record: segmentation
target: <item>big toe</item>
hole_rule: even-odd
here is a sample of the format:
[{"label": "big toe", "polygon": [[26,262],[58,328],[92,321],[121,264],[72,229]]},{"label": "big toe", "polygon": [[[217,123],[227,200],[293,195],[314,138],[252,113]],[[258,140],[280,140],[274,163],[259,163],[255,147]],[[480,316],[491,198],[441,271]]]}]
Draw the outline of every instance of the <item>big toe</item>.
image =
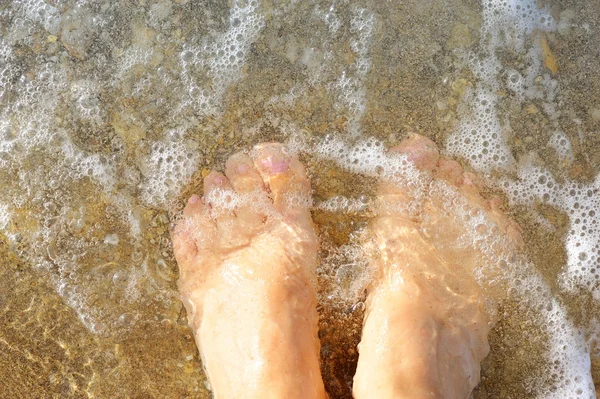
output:
[{"label": "big toe", "polygon": [[426,192],[427,185],[438,162],[440,158],[438,147],[434,142],[423,136],[416,134],[412,134],[398,145],[389,149],[390,154],[400,154],[405,156],[407,160],[415,166],[403,164],[402,168],[405,168],[407,172],[403,175],[399,172],[400,178],[387,181],[382,181],[378,189],[377,213],[381,215],[386,214],[396,214],[404,216],[416,215]]},{"label": "big toe", "polygon": [[439,150],[436,144],[431,140],[425,137],[415,133],[414,133],[405,139],[397,146],[390,148],[390,151],[405,154],[411,162],[413,162],[418,169],[425,171],[430,171],[434,169],[440,157]]},{"label": "big toe", "polygon": [[273,202],[275,209],[284,215],[288,217],[300,220],[310,220],[311,192],[311,185],[305,169],[295,154],[290,154],[286,146],[278,143],[259,144],[255,148],[256,155],[255,160],[255,164],[263,179],[265,185],[270,189]]}]

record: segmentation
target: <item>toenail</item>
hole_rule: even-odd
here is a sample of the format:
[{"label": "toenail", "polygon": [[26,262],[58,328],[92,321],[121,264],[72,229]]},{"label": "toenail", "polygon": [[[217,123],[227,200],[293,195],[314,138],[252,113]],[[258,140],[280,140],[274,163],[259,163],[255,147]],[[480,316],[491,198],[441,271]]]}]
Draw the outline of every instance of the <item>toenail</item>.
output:
[{"label": "toenail", "polygon": [[260,161],[263,166],[269,173],[274,175],[280,173],[287,171],[289,168],[290,160],[275,160],[270,156]]},{"label": "toenail", "polygon": [[197,203],[200,199],[200,197],[198,195],[194,194],[189,198],[189,201],[187,201],[191,204],[193,204]]},{"label": "toenail", "polygon": [[249,165],[243,164],[239,164],[236,168],[236,173],[241,174],[245,173],[250,169]]},{"label": "toenail", "polygon": [[225,179],[223,176],[215,175],[212,179],[213,184],[218,185],[222,185],[220,184],[224,183]]}]

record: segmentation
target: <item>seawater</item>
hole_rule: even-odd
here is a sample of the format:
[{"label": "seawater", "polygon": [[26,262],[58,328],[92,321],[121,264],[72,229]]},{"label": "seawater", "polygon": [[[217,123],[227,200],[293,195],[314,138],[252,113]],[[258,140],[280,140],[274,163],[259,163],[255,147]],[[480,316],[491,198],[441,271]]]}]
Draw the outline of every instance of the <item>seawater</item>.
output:
[{"label": "seawater", "polygon": [[261,141],[284,141],[301,154],[309,169],[315,190],[314,216],[323,244],[320,274],[322,369],[331,397],[348,398],[357,355],[366,273],[358,238],[370,216],[369,206],[379,177],[386,169],[384,149],[414,131],[431,138],[466,167],[480,174],[493,194],[502,196],[510,213],[522,225],[529,252],[500,270],[503,295],[496,295],[498,319],[490,338],[491,348],[475,398],[595,397],[594,381],[600,381],[599,322],[600,281],[599,252],[600,120],[597,37],[600,33],[600,3],[592,1],[471,0],[447,1],[250,1],[138,0],[104,1],[30,0],[0,2],[0,252],[2,259],[0,287],[0,397],[210,397],[210,392],[176,288],[177,267],[172,255],[169,230],[187,196],[201,187],[201,179],[213,168],[220,169],[229,155]]}]

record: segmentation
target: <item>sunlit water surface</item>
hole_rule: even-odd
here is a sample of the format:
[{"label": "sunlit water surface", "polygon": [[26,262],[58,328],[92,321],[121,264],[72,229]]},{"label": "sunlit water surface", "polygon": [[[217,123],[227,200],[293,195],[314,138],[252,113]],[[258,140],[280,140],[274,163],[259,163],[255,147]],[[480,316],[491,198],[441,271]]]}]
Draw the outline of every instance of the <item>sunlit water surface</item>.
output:
[{"label": "sunlit water surface", "polygon": [[[595,397],[594,379],[600,384],[600,359],[597,345],[599,304],[600,178],[600,45],[600,1],[467,0],[345,1],[45,0],[0,0],[0,255],[0,397],[163,398],[199,398],[211,395],[176,287],[177,267],[172,254],[169,229],[185,198],[201,186],[201,178],[235,152],[267,139],[292,143],[308,165],[315,190],[314,217],[322,239],[320,330],[323,375],[332,398],[349,398],[360,333],[365,263],[358,246],[358,234],[370,217],[369,204],[377,178],[354,164],[351,149],[372,138],[389,147],[412,131],[430,137],[465,166],[484,175],[490,192],[500,195],[525,232],[529,259],[511,263],[501,277],[507,294],[497,298],[499,319],[491,335],[491,353],[483,364],[482,381],[473,398]],[[343,157],[328,148],[348,147]]]}]

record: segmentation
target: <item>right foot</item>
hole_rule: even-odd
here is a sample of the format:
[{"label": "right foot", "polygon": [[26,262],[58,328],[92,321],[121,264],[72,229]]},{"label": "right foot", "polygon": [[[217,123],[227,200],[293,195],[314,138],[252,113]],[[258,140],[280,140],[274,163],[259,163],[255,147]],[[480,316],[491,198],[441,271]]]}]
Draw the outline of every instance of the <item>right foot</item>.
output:
[{"label": "right foot", "polygon": [[180,274],[178,285],[215,398],[299,398],[326,398],[319,368],[318,320],[314,282],[316,267],[318,243],[310,215],[310,184],[303,167],[295,156],[288,155],[285,147],[279,144],[264,144],[255,147],[256,159],[240,152],[227,160],[226,176],[213,171],[204,179],[204,198],[195,195],[191,197],[174,232],[173,243]]},{"label": "right foot", "polygon": [[497,261],[522,244],[518,226],[499,211],[496,201],[485,201],[473,184],[474,176],[464,172],[458,163],[439,156],[436,144],[422,136],[414,135],[392,150],[406,155],[417,167],[428,181],[425,198],[414,205],[416,193],[409,187],[398,187],[390,183],[383,183],[379,190],[378,216],[371,222],[369,230],[373,273],[373,282],[368,290],[359,359],[353,387],[354,398],[446,398],[466,399],[479,381],[480,363],[490,351],[487,339],[491,320],[484,307],[486,301],[475,278],[481,262],[490,261],[471,243],[462,243],[466,235],[469,216],[458,217],[447,209],[447,201],[455,201],[467,215],[487,217],[488,225],[477,226],[481,231],[481,239],[491,241],[494,236],[504,236],[506,240],[495,240],[497,248],[491,248],[491,257],[498,256]]}]

